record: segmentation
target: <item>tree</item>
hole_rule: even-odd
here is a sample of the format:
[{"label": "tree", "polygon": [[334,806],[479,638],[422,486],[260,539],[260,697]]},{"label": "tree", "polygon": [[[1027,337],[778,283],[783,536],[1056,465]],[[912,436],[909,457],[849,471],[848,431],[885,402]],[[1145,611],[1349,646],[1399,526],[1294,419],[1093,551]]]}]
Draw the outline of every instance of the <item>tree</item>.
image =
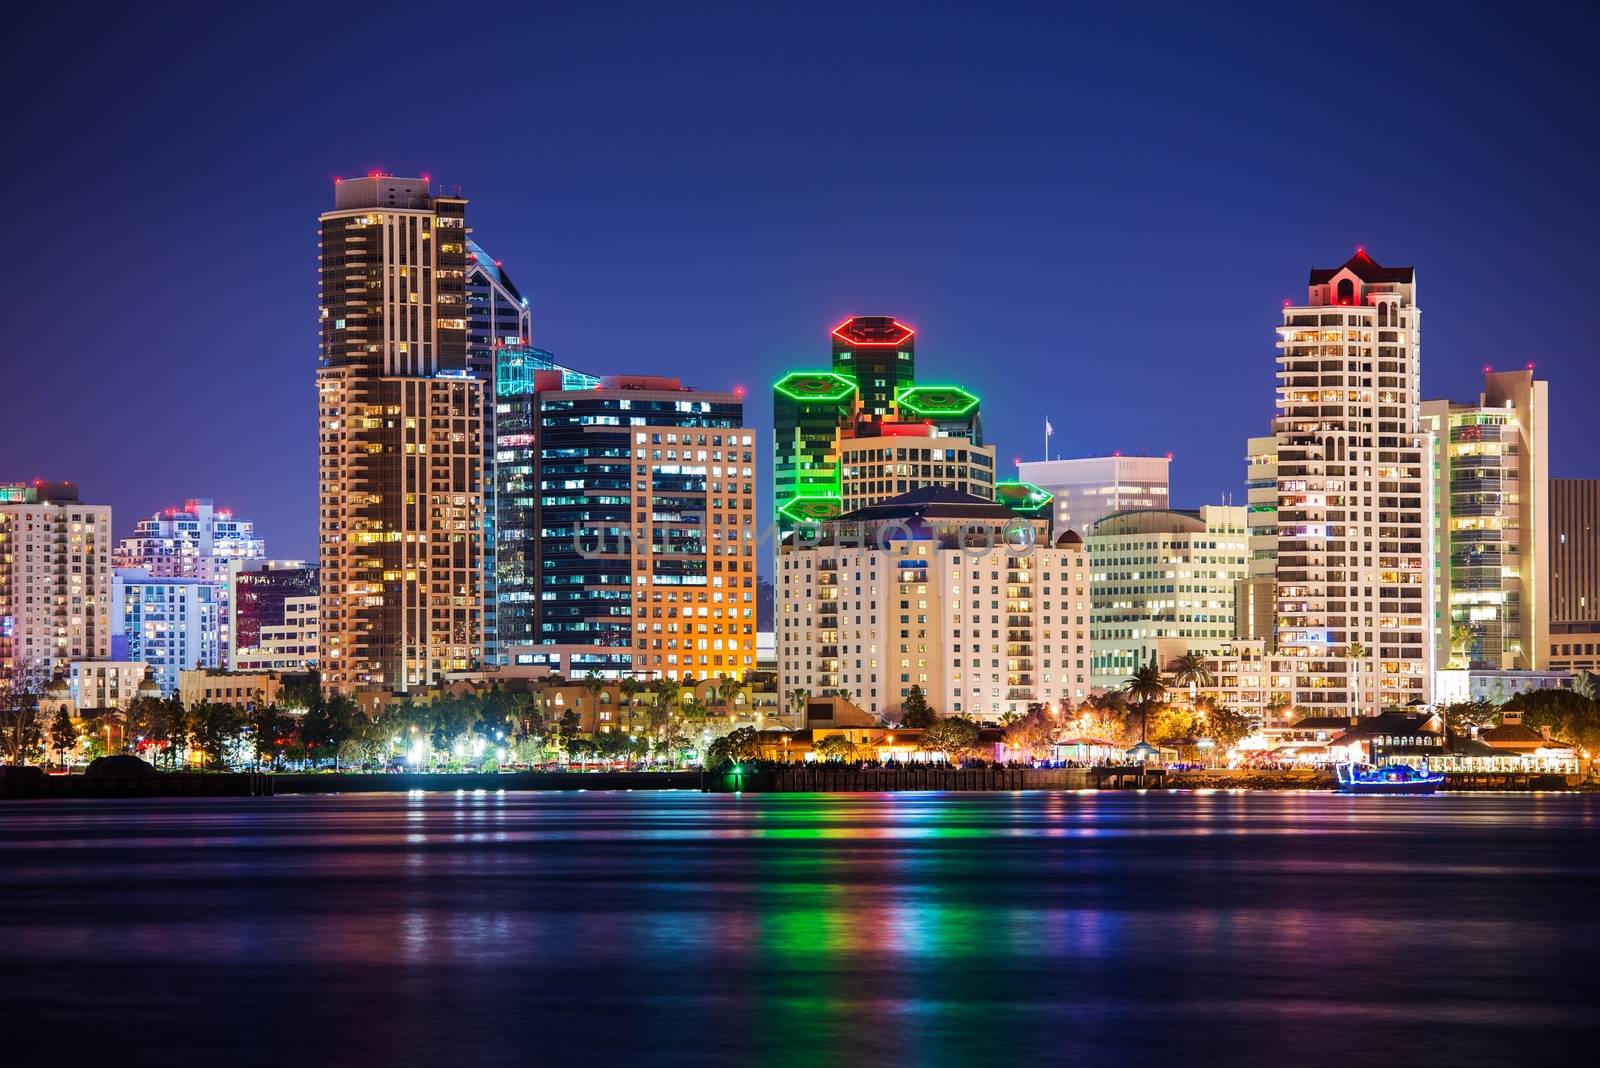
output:
[{"label": "tree", "polygon": [[67,767],[69,756],[78,744],[78,731],[74,726],[65,706],[61,706],[58,710],[50,729],[50,740],[60,765],[63,769]]},{"label": "tree", "polygon": [[788,714],[792,723],[800,727],[804,727],[805,712],[810,696],[809,691],[803,687],[796,687],[787,692]]},{"label": "tree", "polygon": [[202,754],[202,767],[226,767],[227,746],[238,738],[244,724],[242,715],[237,708],[230,704],[203,701],[198,703],[188,711],[192,724],[192,737],[195,748]]},{"label": "tree", "polygon": [[[168,699],[154,699],[143,707],[143,714],[148,716],[144,728],[147,737],[154,743],[163,747],[166,754],[169,769],[175,769],[181,753],[187,749],[190,739],[190,716],[179,698],[175,696]],[[135,736],[131,722],[126,731],[125,748]],[[129,709],[137,705],[137,700]]]},{"label": "tree", "polygon": [[0,747],[6,764],[21,765],[36,757],[42,745],[43,730],[38,711],[39,694],[30,688],[22,671],[14,671],[9,678],[0,681]]},{"label": "tree", "polygon": [[1498,711],[1486,702],[1480,701],[1471,702],[1455,702],[1445,708],[1446,727],[1455,734],[1470,735],[1475,728],[1479,729],[1494,724]]},{"label": "tree", "polygon": [[362,713],[353,700],[346,695],[338,695],[328,699],[319,698],[306,712],[301,722],[301,739],[314,763],[325,753],[332,756],[336,771],[339,766],[339,751],[355,731]]},{"label": "tree", "polygon": [[840,762],[854,759],[856,746],[847,735],[829,735],[816,744],[815,752],[824,759],[831,762]]},{"label": "tree", "polygon": [[1148,742],[1148,715],[1150,707],[1165,698],[1166,686],[1159,669],[1153,664],[1138,667],[1124,684],[1122,688],[1123,693],[1135,704],[1140,714],[1141,729],[1140,736],[1141,742]]},{"label": "tree", "polygon": [[919,749],[930,752],[941,752],[954,763],[977,750],[981,728],[973,721],[960,715],[940,718],[924,729],[919,742]]},{"label": "tree", "polygon": [[1524,724],[1535,729],[1549,728],[1553,737],[1574,743],[1592,751],[1600,748],[1600,704],[1570,690],[1560,689],[1526,691],[1515,695],[1504,704],[1503,711],[1520,711]]},{"label": "tree", "polygon": [[724,711],[731,715],[733,707],[738,697],[743,691],[743,684],[738,680],[724,674],[715,687],[715,694]]},{"label": "tree", "polygon": [[590,694],[592,703],[597,713],[601,695],[605,692],[606,682],[597,670],[590,670],[583,683],[585,690]]},{"label": "tree", "polygon": [[164,699],[158,697],[144,696],[131,699],[122,711],[120,718],[120,730],[124,749],[137,750],[140,737],[152,742],[157,741],[156,724],[163,713],[162,707]]},{"label": "tree", "polygon": [[920,729],[929,727],[938,717],[929,705],[923,687],[914,683],[909,689],[902,704],[902,709],[900,725],[904,727]]},{"label": "tree", "polygon": [[1030,707],[1027,712],[1008,725],[1005,732],[1005,744],[1007,749],[1022,753],[1029,760],[1041,759],[1049,754],[1055,735],[1055,725],[1045,706],[1036,704]]},{"label": "tree", "polygon": [[283,740],[288,728],[288,719],[277,706],[257,699],[245,716],[244,728],[250,736],[255,762],[259,767],[271,764],[277,757],[279,743]]},{"label": "tree", "polygon": [[760,744],[759,733],[754,727],[746,726],[734,730],[712,742],[707,752],[706,767],[711,768],[719,767],[726,763],[738,763],[759,758]]},{"label": "tree", "polygon": [[1175,685],[1188,687],[1190,692],[1190,704],[1195,704],[1198,687],[1209,687],[1215,685],[1215,679],[1204,658],[1197,653],[1187,652],[1175,659],[1169,667],[1172,680]]},{"label": "tree", "polygon": [[1211,738],[1218,749],[1225,751],[1231,748],[1250,733],[1252,726],[1250,717],[1244,713],[1229,707],[1224,706],[1211,709],[1200,726],[1200,731],[1203,737]]},{"label": "tree", "polygon": [[620,679],[619,688],[627,713],[624,719],[624,725],[630,728],[634,725],[634,715],[637,702],[637,696],[642,687],[641,683],[634,675],[630,674]]}]

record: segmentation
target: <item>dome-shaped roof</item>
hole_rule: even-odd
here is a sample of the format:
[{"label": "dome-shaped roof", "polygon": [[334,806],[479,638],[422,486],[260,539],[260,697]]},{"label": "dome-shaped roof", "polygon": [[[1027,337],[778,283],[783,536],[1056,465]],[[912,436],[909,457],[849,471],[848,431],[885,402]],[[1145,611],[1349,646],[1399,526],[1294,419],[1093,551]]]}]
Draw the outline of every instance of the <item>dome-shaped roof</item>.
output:
[{"label": "dome-shaped roof", "polygon": [[143,697],[155,697],[159,698],[161,695],[160,687],[153,678],[147,676],[139,685],[138,690],[138,696]]},{"label": "dome-shaped roof", "polygon": [[44,692],[47,694],[64,694],[70,691],[69,685],[66,679],[60,676],[55,676],[45,685]]},{"label": "dome-shaped roof", "polygon": [[1084,542],[1082,538],[1075,530],[1067,529],[1060,534],[1054,543],[1058,547],[1063,547],[1073,545],[1080,545]]}]

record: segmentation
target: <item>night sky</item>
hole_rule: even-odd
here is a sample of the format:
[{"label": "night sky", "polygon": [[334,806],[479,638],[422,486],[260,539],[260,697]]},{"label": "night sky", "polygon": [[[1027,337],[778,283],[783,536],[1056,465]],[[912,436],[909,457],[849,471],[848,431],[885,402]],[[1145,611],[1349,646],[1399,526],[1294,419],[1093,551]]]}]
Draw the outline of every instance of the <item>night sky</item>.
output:
[{"label": "night sky", "polygon": [[829,328],[848,314],[893,314],[917,327],[919,378],[963,383],[983,397],[987,430],[1003,460],[1038,457],[1047,414],[1061,454],[1174,452],[1173,502],[1185,507],[1242,495],[1244,439],[1269,429],[1277,309],[1303,297],[1308,268],[1341,264],[1361,244],[1381,262],[1418,267],[1426,393],[1473,399],[1484,367],[1536,366],[1552,382],[1552,475],[1600,475],[1589,424],[1596,395],[1597,99],[1594,26],[1522,5],[1440,7],[1292,5],[1218,17],[1206,5],[1033,15],[798,5],[778,14],[767,7],[431,4],[417,7],[132,5],[106,15],[63,4],[20,16],[5,70],[10,197],[0,478],[76,479],[88,500],[112,503],[119,535],[143,513],[205,495],[255,520],[272,556],[315,555],[316,214],[331,207],[333,177],[380,169],[461,186],[476,239],[504,263],[534,306],[535,342],[585,371],[674,373],[697,385],[748,388],[752,423],[770,432],[770,384],[784,369],[827,365]]}]

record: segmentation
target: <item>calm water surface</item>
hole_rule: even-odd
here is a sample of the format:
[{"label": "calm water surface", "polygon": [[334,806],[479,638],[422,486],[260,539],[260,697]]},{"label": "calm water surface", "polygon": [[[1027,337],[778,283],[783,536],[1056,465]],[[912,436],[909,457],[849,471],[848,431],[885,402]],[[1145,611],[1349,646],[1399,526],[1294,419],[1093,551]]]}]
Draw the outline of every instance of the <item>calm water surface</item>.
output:
[{"label": "calm water surface", "polygon": [[468,794],[0,803],[0,1016],[10,1040],[60,1050],[59,1064],[107,1054],[105,1063],[450,1064],[695,1061],[734,1063],[1008,1063],[1032,1054],[1046,1060],[1345,1063],[1418,1059],[1426,1063],[1587,1062],[1600,1035],[1600,1005],[1592,988],[1600,930],[1600,797],[1557,795],[1348,798],[1316,794],[956,794],[719,796],[644,793]]}]

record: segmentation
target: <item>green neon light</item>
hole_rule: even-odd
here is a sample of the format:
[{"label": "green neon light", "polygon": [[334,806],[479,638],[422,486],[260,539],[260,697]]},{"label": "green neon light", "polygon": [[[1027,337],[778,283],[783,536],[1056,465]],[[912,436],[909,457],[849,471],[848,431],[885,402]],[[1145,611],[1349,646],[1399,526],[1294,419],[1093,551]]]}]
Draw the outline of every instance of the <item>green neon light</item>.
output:
[{"label": "green neon light", "polygon": [[842,499],[835,495],[800,495],[779,507],[779,514],[795,522],[819,522],[835,518],[843,512]]},{"label": "green neon light", "polygon": [[1053,502],[1053,494],[1031,483],[1014,480],[995,483],[995,500],[1016,511],[1037,513],[1047,507]]},{"label": "green neon light", "polygon": [[895,400],[898,406],[914,414],[932,418],[965,416],[975,410],[980,402],[978,397],[961,387],[952,385],[915,385],[898,389]]},{"label": "green neon light", "polygon": [[841,402],[855,393],[857,385],[847,376],[833,371],[800,371],[787,374],[774,385],[774,390],[795,401],[820,403]]}]

